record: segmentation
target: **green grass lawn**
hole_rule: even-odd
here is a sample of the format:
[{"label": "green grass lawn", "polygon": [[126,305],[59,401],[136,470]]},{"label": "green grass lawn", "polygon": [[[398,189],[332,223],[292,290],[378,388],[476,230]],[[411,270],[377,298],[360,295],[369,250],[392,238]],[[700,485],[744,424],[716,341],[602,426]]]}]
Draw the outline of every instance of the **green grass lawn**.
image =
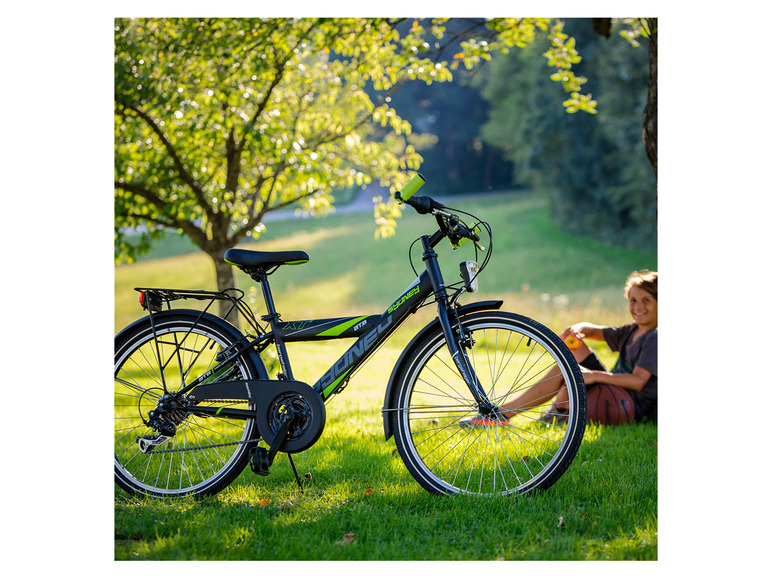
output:
[{"label": "green grass lawn", "polygon": [[[395,451],[394,440],[384,441],[380,410],[383,400],[382,384],[372,378],[389,369],[389,363],[400,351],[386,348],[384,360],[373,360],[370,374],[363,370],[329,406],[326,430],[317,445],[294,457],[306,489],[300,494],[286,456],[280,454],[269,477],[257,477],[248,469],[216,498],[169,501],[133,498],[116,490],[115,515],[115,557],[119,560],[605,560],[653,560],[657,558],[657,427],[650,424],[611,427],[589,426],[581,449],[567,473],[547,492],[522,497],[473,499],[460,497],[440,498],[428,494],[411,478]],[[352,542],[344,544],[349,533],[355,535]]]},{"label": "green grass lawn", "polygon": [[[657,559],[657,426],[650,424],[610,427],[589,426],[577,457],[567,472],[548,492],[520,497],[478,499],[432,497],[413,481],[395,451],[394,440],[384,441],[380,410],[387,376],[405,344],[432,316],[427,307],[353,377],[348,388],[329,404],[326,430],[315,446],[295,457],[300,474],[310,473],[301,495],[285,455],[280,455],[269,477],[255,477],[248,468],[230,487],[212,499],[167,501],[133,498],[115,488],[115,558],[119,560],[651,560]],[[564,236],[550,223],[545,202],[536,196],[512,194],[459,203],[459,207],[489,220],[494,230],[494,259],[481,277],[479,299],[496,296],[505,300],[504,309],[528,315],[559,331],[572,322],[584,320],[608,324],[626,323],[629,317],[620,287],[632,269],[657,269],[656,254],[608,247],[588,239]],[[278,308],[285,320],[383,311],[415,277],[406,258],[409,244],[421,233],[431,233],[433,220],[406,210],[394,238],[374,242],[370,215],[334,215],[326,219],[271,223],[256,249],[306,249],[312,260],[306,265],[282,268],[271,279]],[[166,252],[176,255],[115,267],[115,323],[117,330],[142,315],[133,286],[214,288],[214,270],[207,257],[181,248]],[[290,354],[297,378],[312,383],[348,345],[347,341],[291,345]],[[474,258],[465,249],[454,253],[446,246],[438,249],[446,279],[456,278],[458,261]],[[616,355],[599,347],[600,358],[611,364]],[[254,282],[241,275],[237,283],[248,292]],[[252,306],[264,314],[259,294]]]}]

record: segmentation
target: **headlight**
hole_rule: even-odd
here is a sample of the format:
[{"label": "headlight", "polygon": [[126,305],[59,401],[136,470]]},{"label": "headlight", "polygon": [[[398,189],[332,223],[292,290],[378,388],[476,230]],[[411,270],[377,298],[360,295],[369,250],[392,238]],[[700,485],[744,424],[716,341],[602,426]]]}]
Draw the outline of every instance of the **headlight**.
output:
[{"label": "headlight", "polygon": [[479,288],[477,278],[476,278],[478,271],[478,264],[474,261],[466,261],[460,263],[460,268],[461,276],[464,282],[465,286],[467,292],[472,293],[477,292]]}]

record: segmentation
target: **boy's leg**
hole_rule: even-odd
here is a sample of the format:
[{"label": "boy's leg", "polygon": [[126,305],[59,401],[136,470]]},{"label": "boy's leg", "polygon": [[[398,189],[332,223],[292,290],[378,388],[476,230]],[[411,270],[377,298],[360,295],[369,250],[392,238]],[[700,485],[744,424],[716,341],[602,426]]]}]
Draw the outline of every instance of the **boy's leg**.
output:
[{"label": "boy's leg", "polygon": [[520,412],[545,404],[554,397],[565,391],[563,378],[559,369],[555,366],[549,370],[545,376],[535,384],[514,399],[504,404],[500,408],[505,416],[509,417]]},{"label": "boy's leg", "polygon": [[[514,399],[501,406],[503,416],[510,417],[518,413],[547,403],[550,399],[555,398],[553,405],[560,410],[568,410],[568,394],[559,367],[555,366],[548,371],[544,378]],[[606,369],[593,350],[583,343],[580,348],[572,352],[579,363],[586,368],[605,371]]]}]

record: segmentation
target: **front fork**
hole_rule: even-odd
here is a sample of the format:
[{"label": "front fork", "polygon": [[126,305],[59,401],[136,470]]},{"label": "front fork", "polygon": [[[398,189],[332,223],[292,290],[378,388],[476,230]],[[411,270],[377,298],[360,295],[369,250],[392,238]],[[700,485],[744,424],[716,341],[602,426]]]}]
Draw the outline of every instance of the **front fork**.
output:
[{"label": "front fork", "polygon": [[436,297],[438,308],[438,318],[444,334],[446,344],[452,359],[461,376],[465,382],[476,402],[479,410],[483,415],[487,415],[496,410],[496,406],[490,402],[473,368],[465,351],[465,346],[459,347],[459,343],[463,345],[469,338],[463,335],[463,329],[459,322],[457,326],[457,336],[454,330],[449,315],[448,297],[437,259],[437,255],[432,248],[431,240],[426,236],[422,236],[421,240],[423,247],[423,259]]},{"label": "front fork", "polygon": [[469,341],[469,337],[463,335],[463,329],[459,322],[456,334],[453,330],[446,307],[439,306],[439,313],[440,323],[444,334],[447,347],[456,367],[461,375],[475,400],[481,414],[488,415],[497,409],[496,405],[491,403],[471,364],[467,355],[465,343]]}]

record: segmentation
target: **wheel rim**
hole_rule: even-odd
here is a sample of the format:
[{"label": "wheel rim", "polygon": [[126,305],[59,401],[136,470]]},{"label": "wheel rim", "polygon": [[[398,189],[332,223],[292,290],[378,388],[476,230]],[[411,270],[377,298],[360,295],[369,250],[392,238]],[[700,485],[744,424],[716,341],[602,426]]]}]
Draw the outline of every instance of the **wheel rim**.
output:
[{"label": "wheel rim", "polygon": [[[453,364],[443,339],[439,337],[422,351],[408,376],[408,383],[398,407],[398,419],[406,435],[403,441],[407,465],[421,473],[425,483],[435,492],[492,495],[527,491],[536,486],[549,485],[554,471],[561,466],[567,448],[577,432],[577,401],[575,389],[569,387],[569,414],[565,424],[546,425],[538,420],[550,408],[548,403],[520,413],[507,424],[462,429],[459,421],[477,415],[475,402]],[[468,325],[474,344],[466,353],[491,402],[499,406],[546,377],[549,368],[557,367],[564,378],[572,376],[563,357],[543,336],[529,329],[488,322]]]},{"label": "wheel rim", "polygon": [[[136,438],[158,435],[145,424],[150,412],[156,408],[165,384],[169,392],[176,392],[185,384],[215,366],[217,353],[229,345],[232,340],[204,327],[197,327],[191,332],[191,325],[169,325],[155,328],[159,340],[154,339],[150,330],[123,348],[115,363],[115,470],[119,478],[133,490],[161,496],[204,493],[230,472],[242,457],[253,426],[253,420],[231,420],[218,416],[207,418],[183,412],[175,414],[176,433],[171,439],[153,448],[156,454],[141,453]],[[233,378],[249,378],[253,376],[240,357],[231,367]],[[222,404],[229,407],[248,408],[246,402]],[[223,378],[223,373],[219,372],[205,381],[212,382]],[[158,358],[165,362],[163,372]]]}]

